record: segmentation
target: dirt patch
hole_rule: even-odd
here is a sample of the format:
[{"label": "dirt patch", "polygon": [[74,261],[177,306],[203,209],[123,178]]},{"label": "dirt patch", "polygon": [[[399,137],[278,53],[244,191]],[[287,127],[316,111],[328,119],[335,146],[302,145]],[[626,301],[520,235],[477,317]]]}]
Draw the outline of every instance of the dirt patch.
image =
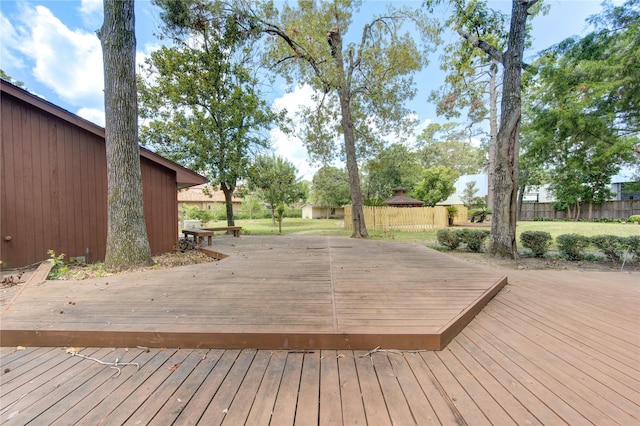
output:
[{"label": "dirt patch", "polygon": [[[608,260],[584,261],[570,261],[554,257],[540,258],[527,257],[523,256],[516,260],[498,258],[482,253],[475,253],[463,251],[444,252],[445,253],[472,263],[486,267],[496,269],[540,270],[574,270],[597,271],[606,271],[615,272],[621,270],[622,264],[614,264]],[[640,271],[640,262],[636,260],[625,262],[623,269],[625,271]]]}]

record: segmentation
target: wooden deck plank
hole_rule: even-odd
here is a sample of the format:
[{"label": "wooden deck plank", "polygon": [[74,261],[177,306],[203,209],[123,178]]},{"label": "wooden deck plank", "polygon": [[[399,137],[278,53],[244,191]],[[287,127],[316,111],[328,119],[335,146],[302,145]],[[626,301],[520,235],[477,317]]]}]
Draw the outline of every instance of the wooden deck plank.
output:
[{"label": "wooden deck plank", "polygon": [[267,351],[258,351],[243,381],[226,414],[222,424],[232,426],[234,425],[247,424],[247,418],[256,398],[256,396],[266,372],[271,356],[271,352]]},{"label": "wooden deck plank", "polygon": [[157,369],[146,381],[135,388],[128,398],[122,400],[118,406],[107,415],[104,419],[104,424],[116,424],[121,425],[125,423],[131,416],[136,414],[141,408],[145,406],[150,399],[153,400],[157,392],[162,388],[162,384],[176,371],[180,370],[180,366],[188,356],[191,350],[179,349],[161,365]]},{"label": "wooden deck plank", "polygon": [[296,426],[313,425],[317,425],[319,417],[319,407],[320,375],[320,351],[312,351],[304,353],[302,368],[300,379],[300,387],[298,393],[298,407],[304,407],[304,410],[297,409],[294,423]]},{"label": "wooden deck plank", "polygon": [[246,375],[249,370],[254,359],[257,351],[244,349],[239,355],[220,386],[218,391],[213,396],[208,406],[199,421],[203,424],[210,425],[220,425],[223,421]]},{"label": "wooden deck plank", "polygon": [[270,352],[270,360],[259,388],[256,393],[254,401],[245,424],[256,425],[269,425],[273,413],[276,399],[284,371],[287,359],[287,352],[283,351]]},{"label": "wooden deck plank", "polygon": [[[161,368],[177,351],[177,349],[169,349],[165,350],[157,350],[153,352],[153,356],[143,365],[142,364],[137,374],[132,375],[126,379],[116,392],[111,393],[108,398],[103,399],[99,404],[93,407],[80,419],[79,424],[98,424],[105,419],[125,401],[131,399],[139,387],[144,385],[145,381],[155,375]],[[142,392],[137,392],[139,396],[144,397]]]},{"label": "wooden deck plank", "polygon": [[371,355],[372,360],[378,377],[378,379],[392,424],[416,424],[417,419],[414,418],[404,394],[396,376],[391,366],[387,353],[377,353]]},{"label": "wooden deck plank", "polygon": [[[94,366],[95,374],[90,373],[87,368],[82,374],[76,374],[73,380],[77,381],[80,385],[66,394],[60,396],[56,403],[33,419],[34,424],[45,424],[50,425],[65,415],[68,422],[69,417],[68,413],[76,407],[80,406],[81,402],[87,398],[95,389],[111,379],[119,378],[122,374],[122,370],[128,370],[132,372],[137,369],[132,366],[122,366],[119,374],[118,371],[105,366]],[[117,358],[121,363],[132,362],[143,350],[130,350],[118,349],[109,353],[104,359],[108,362],[114,362]],[[56,388],[55,393],[60,394],[60,388]],[[52,394],[49,394],[47,399],[52,398]],[[68,386],[68,382],[63,385]]]},{"label": "wooden deck plank", "polygon": [[425,395],[405,358],[404,354],[399,354],[389,353],[388,357],[390,362],[393,373],[397,378],[399,384],[416,423],[422,425],[437,425],[441,424],[429,400]]},{"label": "wooden deck plank", "polygon": [[370,425],[392,425],[391,421],[381,387],[374,366],[373,360],[369,357],[362,357],[358,355],[355,360],[363,401],[367,422]]},{"label": "wooden deck plank", "polygon": [[[0,422],[3,423],[9,419],[17,424],[25,424],[31,421],[38,416],[52,407],[56,407],[65,397],[75,389],[82,384],[83,378],[81,373],[88,369],[91,371],[90,375],[94,375],[101,370],[95,363],[82,361],[77,367],[75,372],[67,368],[59,370],[59,374],[53,376],[49,374],[47,380],[43,380],[37,388],[33,388],[21,396],[18,401],[21,409],[14,411],[9,410],[6,416],[0,416]],[[108,348],[102,348],[90,354],[92,356],[101,357],[106,355],[112,350]]]},{"label": "wooden deck plank", "polygon": [[329,350],[321,350],[320,367],[320,387],[319,406],[320,408],[318,425],[328,425],[343,424],[345,421],[342,416],[342,405],[340,395],[340,381],[338,365],[338,352]]},{"label": "wooden deck plank", "polygon": [[206,351],[195,351],[190,354],[188,358],[195,357],[201,358],[199,363],[190,371],[188,377],[177,387],[174,395],[164,403],[155,416],[147,424],[160,426],[168,424],[172,424],[185,407],[189,404],[193,396],[203,383],[203,378],[208,376],[222,356],[224,351],[215,349]]},{"label": "wooden deck plank", "polygon": [[360,385],[354,356],[352,351],[340,351],[338,355],[338,364],[340,388],[341,409],[342,413],[343,424],[356,425],[365,425],[367,422],[363,402],[363,394]]},{"label": "wooden deck plank", "polygon": [[[347,240],[333,237],[298,237],[248,237],[221,240],[231,255],[223,261],[156,271],[139,272],[75,282],[49,281],[25,288],[18,301],[2,314],[1,328],[5,344],[20,342],[29,345],[188,347],[232,348],[243,340],[242,348],[304,349],[370,349],[370,340],[384,347],[439,349],[477,313],[472,305],[487,303],[482,298],[490,289],[500,287],[503,274],[465,263],[419,245]],[[266,336],[262,343],[260,333],[279,333],[287,343],[274,344],[273,336]],[[309,345],[305,334],[318,334],[317,345]],[[393,285],[388,285],[387,272],[394,274]],[[424,268],[431,268],[428,276],[423,275]]]},{"label": "wooden deck plank", "polygon": [[276,425],[290,425],[294,424],[296,414],[298,397],[304,354],[302,353],[289,353],[286,362],[277,397],[275,402],[271,424]]},{"label": "wooden deck plank", "polygon": [[227,375],[235,363],[241,351],[237,350],[226,350],[219,360],[215,364],[212,370],[202,379],[202,383],[188,403],[180,412],[175,422],[176,424],[193,425],[197,424],[206,409],[209,405],[212,399],[220,390],[220,388]]},{"label": "wooden deck plank", "polygon": [[[88,385],[91,389],[84,394],[84,398],[72,406],[65,406],[67,411],[50,424],[60,426],[74,424],[83,424],[80,420],[93,410],[106,399],[112,395],[120,391],[120,386],[127,382],[133,375],[138,373],[138,369],[132,366],[123,369],[117,379],[119,380],[113,380],[113,375],[101,382],[92,380]],[[148,361],[156,355],[154,351],[142,349],[129,350],[132,354],[138,353],[131,361],[138,363],[142,368]]]}]

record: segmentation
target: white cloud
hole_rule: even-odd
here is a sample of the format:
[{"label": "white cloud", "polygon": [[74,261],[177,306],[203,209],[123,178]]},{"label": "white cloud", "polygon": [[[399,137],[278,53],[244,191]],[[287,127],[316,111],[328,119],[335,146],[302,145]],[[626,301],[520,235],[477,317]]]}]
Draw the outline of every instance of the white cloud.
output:
[{"label": "white cloud", "polygon": [[100,42],[95,34],[80,29],[71,30],[64,24],[47,8],[42,5],[34,8],[26,8],[20,17],[16,29],[18,41],[15,47],[22,54],[33,61],[33,73],[36,79],[53,90],[64,100],[74,105],[81,105],[94,108],[100,106],[103,101],[103,80],[102,57]]},{"label": "white cloud", "polygon": [[79,10],[83,22],[86,27],[93,27],[97,29],[102,25],[103,19],[103,0],[81,0],[81,4]]},{"label": "white cloud", "polygon": [[104,127],[105,125],[105,113],[103,109],[87,108],[80,108],[76,114],[81,117],[98,125]]},{"label": "white cloud", "polygon": [[[298,129],[292,134],[286,134],[279,129],[272,129],[270,133],[273,144],[277,155],[286,158],[296,166],[299,176],[306,180],[311,180],[318,168],[311,165],[308,160],[308,155],[302,141],[295,135]],[[287,109],[287,114],[297,128],[300,126],[300,111],[302,107],[315,105],[312,99],[313,89],[309,86],[304,86],[297,86],[293,92],[285,94],[279,98],[275,99],[273,103],[273,109],[278,110]]]},{"label": "white cloud", "polygon": [[0,13],[0,67],[6,72],[11,75],[12,70],[23,68],[25,67],[24,61],[12,53],[10,46],[16,46],[19,41],[16,31],[10,20],[5,17],[4,14]]}]

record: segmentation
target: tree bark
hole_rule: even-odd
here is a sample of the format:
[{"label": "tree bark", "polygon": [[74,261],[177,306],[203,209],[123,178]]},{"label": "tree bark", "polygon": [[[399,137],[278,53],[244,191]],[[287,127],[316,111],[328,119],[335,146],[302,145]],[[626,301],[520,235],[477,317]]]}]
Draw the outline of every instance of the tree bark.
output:
[{"label": "tree bark", "polygon": [[233,206],[233,200],[232,202],[233,192],[233,188],[230,188],[227,184],[223,182],[220,186],[224,194],[225,198],[225,202],[227,222],[227,226],[235,226]]},{"label": "tree bark", "polygon": [[498,121],[497,100],[498,96],[497,85],[497,79],[498,63],[494,61],[490,67],[489,94],[489,114],[490,136],[489,148],[488,171],[488,181],[487,206],[493,206],[494,194],[494,184],[493,179],[496,153],[496,149],[498,129]]},{"label": "tree bark", "polygon": [[355,134],[353,121],[350,106],[351,99],[350,86],[345,74],[344,67],[344,59],[342,55],[342,42],[341,35],[338,28],[332,28],[328,34],[328,39],[334,61],[339,77],[340,84],[337,89],[341,108],[341,122],[343,133],[346,159],[352,203],[352,219],[353,229],[352,238],[368,238],[368,233],[365,222],[363,208],[363,203],[355,144]]},{"label": "tree bark", "polygon": [[105,95],[107,179],[108,183],[108,225],[105,269],[113,271],[154,264],[150,252],[143,207],[143,192],[140,165],[140,155],[138,143],[137,108],[137,97],[135,73],[135,51],[136,47],[135,32],[134,0],[104,0],[104,23],[98,34],[103,50]]},{"label": "tree bark", "polygon": [[521,76],[528,10],[536,1],[512,0],[512,8],[511,23],[507,49],[503,56],[503,65],[504,69],[500,127],[496,143],[496,157],[493,180],[495,194],[492,206],[492,224],[488,252],[493,255],[503,257],[518,258],[518,254],[515,234],[517,217],[517,198],[519,166],[519,132],[521,120]]}]

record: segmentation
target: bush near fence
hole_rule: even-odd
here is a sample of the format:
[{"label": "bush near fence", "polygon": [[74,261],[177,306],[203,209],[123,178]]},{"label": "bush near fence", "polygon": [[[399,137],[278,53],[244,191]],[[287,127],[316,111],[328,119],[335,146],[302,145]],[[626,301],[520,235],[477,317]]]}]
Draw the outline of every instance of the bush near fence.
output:
[{"label": "bush near fence", "polygon": [[[446,228],[448,225],[448,213],[445,206],[404,208],[363,206],[365,223],[368,230],[374,230],[386,232],[393,231],[416,232],[421,232],[434,229]],[[467,208],[462,205],[456,205],[458,210],[454,220],[454,224],[463,224],[468,222],[467,218],[468,214]],[[351,206],[345,206],[344,230],[353,230],[352,219]]]}]

